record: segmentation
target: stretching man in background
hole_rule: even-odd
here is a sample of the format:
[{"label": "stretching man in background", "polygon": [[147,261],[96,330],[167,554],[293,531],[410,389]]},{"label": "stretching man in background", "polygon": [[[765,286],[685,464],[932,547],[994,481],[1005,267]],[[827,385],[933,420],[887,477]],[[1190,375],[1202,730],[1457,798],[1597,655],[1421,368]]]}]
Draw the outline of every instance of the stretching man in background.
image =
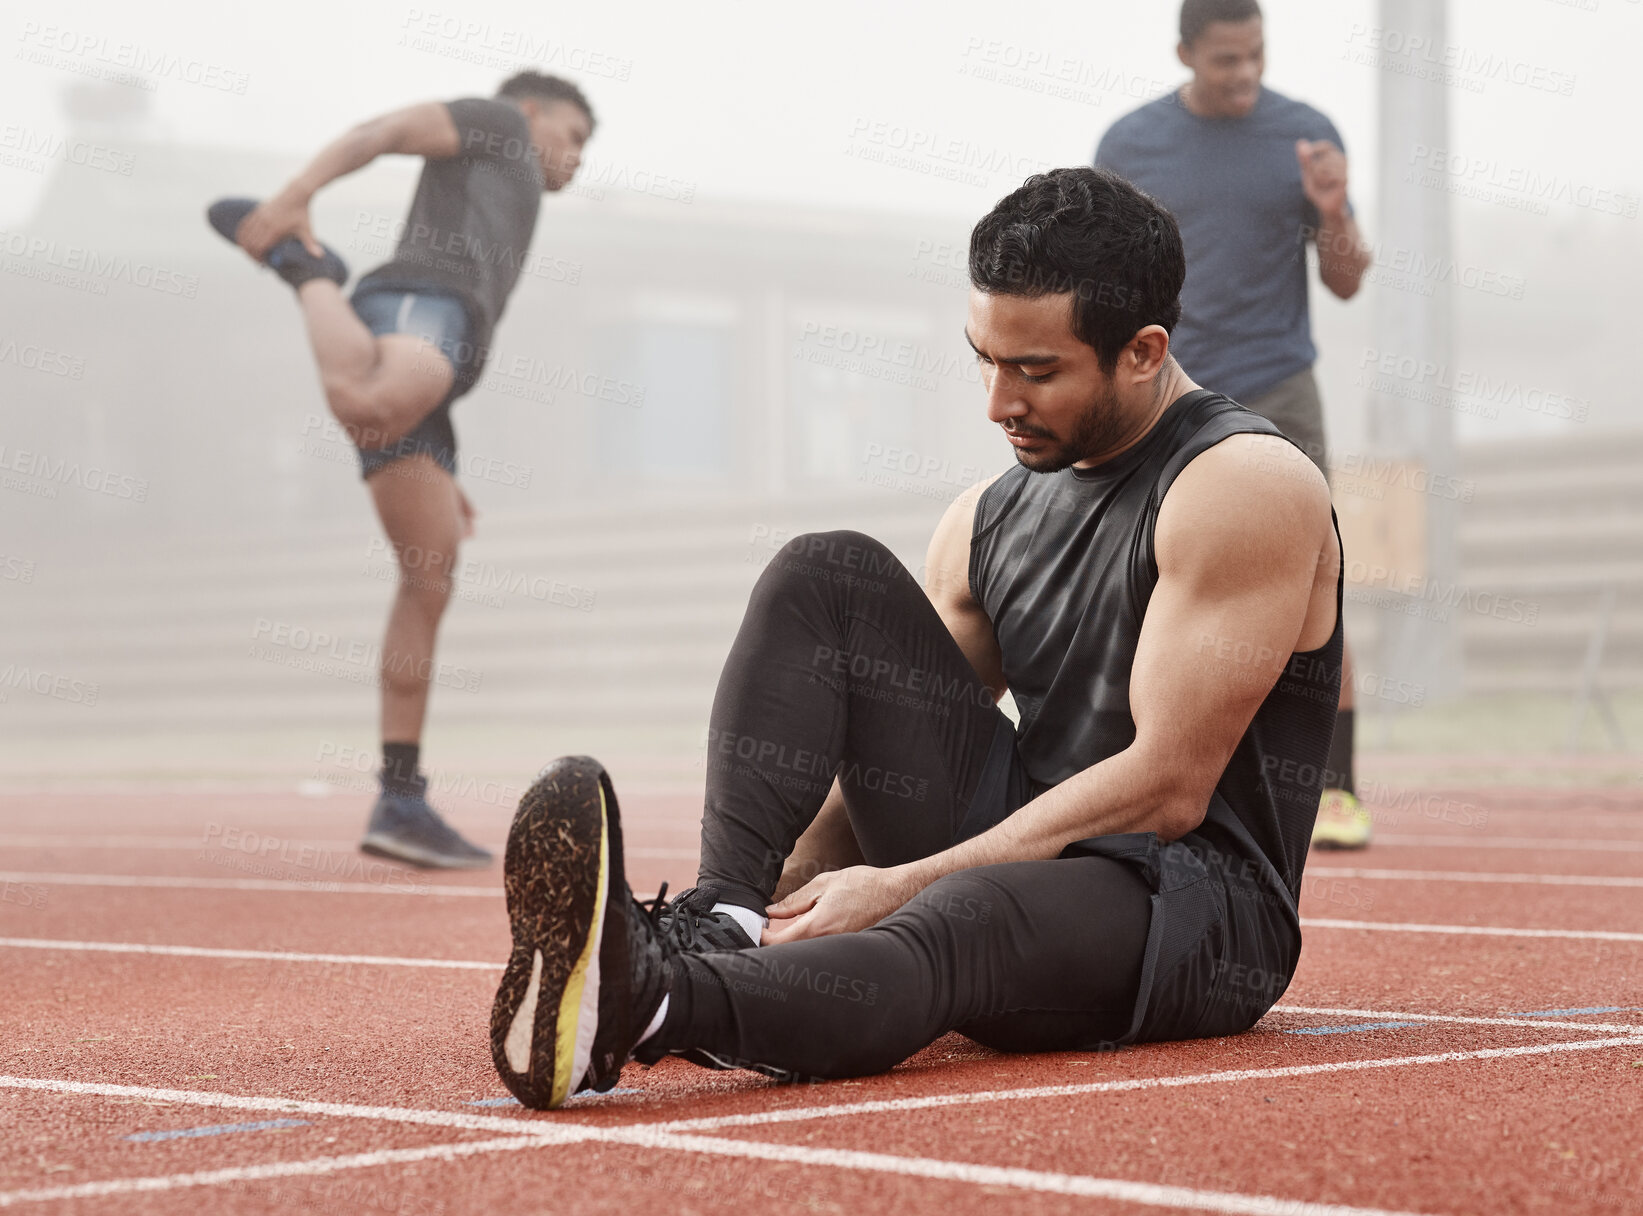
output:
[{"label": "stretching man in background", "polygon": [[[399,566],[399,583],[387,626],[381,665],[382,788],[361,844],[362,850],[426,867],[473,868],[488,865],[492,855],[463,839],[429,806],[419,756],[438,626],[449,599],[459,543],[472,533],[472,509],[456,482],[456,446],[450,406],[478,382],[498,319],[525,263],[543,192],[560,190],[571,181],[595,124],[590,105],[574,83],[526,71],[505,81],[496,98],[418,104],[362,123],[325,148],[283,191],[261,204],[249,199],[221,199],[208,212],[213,227],[295,287],[328,405],[360,451],[364,477]],[[393,260],[362,278],[349,298],[342,293],[348,270],[313,234],[307,207],[318,189],[386,154],[420,155],[426,162]]]},{"label": "stretching man in background", "polygon": [[[1017,466],[957,498],[929,543],[927,593],[884,545],[853,531],[801,535],[761,574],[721,676],[710,721],[699,887],[647,913],[630,897],[614,786],[598,762],[579,756],[554,762],[523,798],[508,838],[504,882],[514,941],[490,1021],[493,1061],[506,1086],[528,1107],[555,1107],[580,1088],[610,1089],[630,1055],[651,1063],[666,1055],[778,1076],[841,1077],[884,1071],[952,1029],[1002,1051],[1092,1050],[1123,1043],[1232,1034],[1252,1026],[1284,991],[1302,948],[1297,902],[1339,692],[1341,561],[1325,479],[1274,424],[1190,380],[1168,352],[1186,265],[1170,213],[1116,175],[1083,166],[1033,177],[980,220],[971,236],[968,335],[987,391],[986,412],[1014,449]],[[1008,687],[1020,710],[1019,730],[995,703]]]},{"label": "stretching man in background", "polygon": [[[1310,327],[1305,242],[1314,239],[1324,286],[1343,300],[1353,296],[1369,263],[1347,196],[1347,166],[1340,135],[1321,112],[1263,87],[1263,23],[1258,0],[1185,0],[1180,13],[1179,59],[1194,75],[1177,92],[1155,100],[1116,121],[1099,143],[1094,164],[1118,173],[1166,205],[1180,225],[1188,262],[1180,323],[1171,348],[1187,372],[1277,424],[1328,475],[1321,400],[1312,367],[1316,357]],[[1370,818],[1355,796],[1353,671],[1348,651],[1341,686],[1341,700],[1313,842],[1323,847],[1360,848],[1369,844]]]}]

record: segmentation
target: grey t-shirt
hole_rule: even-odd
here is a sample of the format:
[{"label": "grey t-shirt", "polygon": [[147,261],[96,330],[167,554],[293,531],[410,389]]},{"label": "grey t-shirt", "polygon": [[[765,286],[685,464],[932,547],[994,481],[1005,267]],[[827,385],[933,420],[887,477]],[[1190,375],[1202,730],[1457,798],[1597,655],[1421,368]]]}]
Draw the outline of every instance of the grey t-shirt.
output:
[{"label": "grey t-shirt", "polygon": [[1095,166],[1113,170],[1168,207],[1181,228],[1187,264],[1181,320],[1172,338],[1172,352],[1194,381],[1237,400],[1249,400],[1315,363],[1309,316],[1306,241],[1318,226],[1318,213],[1303,193],[1295,141],[1327,139],[1345,150],[1339,133],[1322,112],[1262,87],[1252,113],[1238,119],[1208,119],[1192,115],[1172,92],[1118,119],[1101,140],[1095,155]]},{"label": "grey t-shirt", "polygon": [[495,99],[464,99],[446,103],[461,140],[456,157],[426,160],[394,259],[362,278],[356,290],[383,289],[411,291],[437,289],[452,292],[464,301],[474,325],[473,343],[485,349],[527,257],[545,183],[525,115],[514,103]]}]

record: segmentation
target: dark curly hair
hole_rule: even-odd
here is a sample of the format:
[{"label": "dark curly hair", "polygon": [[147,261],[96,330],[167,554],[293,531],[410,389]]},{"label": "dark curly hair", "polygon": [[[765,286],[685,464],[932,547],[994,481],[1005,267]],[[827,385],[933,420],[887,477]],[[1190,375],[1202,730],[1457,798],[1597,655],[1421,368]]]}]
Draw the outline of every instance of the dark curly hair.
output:
[{"label": "dark curly hair", "polygon": [[498,88],[497,96],[516,99],[531,98],[546,101],[564,100],[577,105],[588,117],[590,130],[596,126],[596,120],[588,100],[576,84],[561,78],[529,70],[520,72],[504,81]]},{"label": "dark curly hair", "polygon": [[969,274],[973,287],[990,294],[1036,297],[1053,294],[1074,293],[1073,333],[1096,352],[1101,370],[1111,375],[1121,351],[1141,328],[1156,324],[1172,332],[1181,315],[1179,296],[1187,270],[1177,221],[1163,206],[1112,171],[1078,166],[1034,175],[978,222],[970,235]]}]

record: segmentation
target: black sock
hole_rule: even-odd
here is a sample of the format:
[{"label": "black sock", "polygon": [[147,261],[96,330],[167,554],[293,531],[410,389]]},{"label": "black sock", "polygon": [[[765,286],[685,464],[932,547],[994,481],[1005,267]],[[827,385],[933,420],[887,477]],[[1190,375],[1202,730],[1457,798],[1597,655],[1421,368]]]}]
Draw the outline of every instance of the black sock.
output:
[{"label": "black sock", "polygon": [[412,795],[418,792],[417,781],[420,748],[418,743],[383,742],[383,763],[381,777],[384,791],[400,795]]},{"label": "black sock", "polygon": [[1324,786],[1330,789],[1339,789],[1355,795],[1355,779],[1353,771],[1354,749],[1354,709],[1339,709],[1326,768]]}]

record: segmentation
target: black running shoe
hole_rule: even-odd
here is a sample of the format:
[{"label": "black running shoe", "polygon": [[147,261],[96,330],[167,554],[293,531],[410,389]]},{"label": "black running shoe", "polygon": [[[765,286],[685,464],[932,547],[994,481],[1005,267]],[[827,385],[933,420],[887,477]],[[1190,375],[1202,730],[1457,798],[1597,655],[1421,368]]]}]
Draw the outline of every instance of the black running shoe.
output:
[{"label": "black running shoe", "polygon": [[674,950],[684,953],[705,953],[753,948],[757,943],[750,939],[743,927],[728,913],[711,911],[719,900],[719,890],[712,886],[690,888],[680,892],[670,901],[665,899],[667,886],[664,882],[651,904],[658,931],[669,941]]},{"label": "black running shoe", "polygon": [[365,835],[359,847],[363,852],[396,859],[424,868],[473,869],[487,867],[494,860],[491,853],[468,842],[445,822],[425,800],[426,778],[418,775],[411,793],[394,793],[384,788],[372,811]]},{"label": "black running shoe", "polygon": [[598,762],[588,757],[560,757],[523,796],[510,831],[504,860],[504,882],[513,948],[493,1004],[490,1033],[493,1062],[504,1084],[527,1108],[552,1110],[581,1089],[610,1090],[666,994],[671,950],[647,912],[633,898],[625,878],[618,806],[610,778]]},{"label": "black running shoe", "polygon": [[[323,256],[316,259],[297,237],[288,237],[272,246],[264,258],[265,263],[294,288],[312,279],[325,277],[341,286],[347,282],[349,271],[343,259],[328,246],[322,246]],[[259,205],[259,200],[247,198],[224,198],[216,201],[208,208],[207,217],[212,227],[228,241],[235,243],[238,228],[246,216]]]}]

